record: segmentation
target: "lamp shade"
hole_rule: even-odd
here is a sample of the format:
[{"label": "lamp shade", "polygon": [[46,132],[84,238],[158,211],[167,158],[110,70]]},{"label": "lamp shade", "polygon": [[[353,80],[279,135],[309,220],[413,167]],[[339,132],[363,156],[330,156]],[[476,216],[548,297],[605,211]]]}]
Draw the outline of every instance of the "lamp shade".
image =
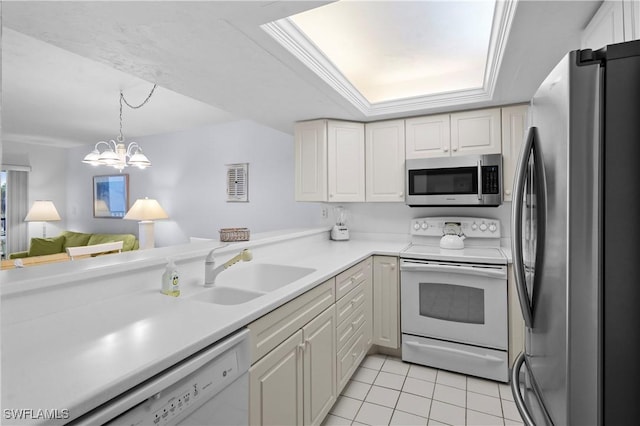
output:
[{"label": "lamp shade", "polygon": [[142,221],[164,219],[169,219],[167,214],[155,199],[149,199],[145,197],[144,199],[138,199],[122,219]]},{"label": "lamp shade", "polygon": [[47,221],[55,221],[62,220],[55,206],[52,201],[48,200],[36,200],[33,204],[26,216],[24,220],[27,222],[36,221],[46,222]]}]

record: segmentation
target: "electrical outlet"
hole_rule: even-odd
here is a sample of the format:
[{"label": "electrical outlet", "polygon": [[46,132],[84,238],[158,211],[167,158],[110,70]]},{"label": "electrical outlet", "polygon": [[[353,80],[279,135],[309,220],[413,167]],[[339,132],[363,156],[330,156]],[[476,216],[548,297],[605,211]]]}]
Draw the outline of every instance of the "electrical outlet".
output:
[{"label": "electrical outlet", "polygon": [[326,207],[322,207],[321,210],[322,218],[327,219],[328,217],[328,208]]}]

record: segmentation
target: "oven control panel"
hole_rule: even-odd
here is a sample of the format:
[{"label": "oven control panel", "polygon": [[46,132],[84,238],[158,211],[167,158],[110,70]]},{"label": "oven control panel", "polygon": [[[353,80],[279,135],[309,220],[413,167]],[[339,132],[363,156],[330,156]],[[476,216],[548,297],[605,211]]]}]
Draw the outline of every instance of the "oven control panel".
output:
[{"label": "oven control panel", "polygon": [[419,218],[411,220],[411,234],[419,236],[441,237],[446,234],[459,234],[469,238],[500,238],[500,221],[496,219],[484,218],[460,217],[428,217],[424,218]]}]

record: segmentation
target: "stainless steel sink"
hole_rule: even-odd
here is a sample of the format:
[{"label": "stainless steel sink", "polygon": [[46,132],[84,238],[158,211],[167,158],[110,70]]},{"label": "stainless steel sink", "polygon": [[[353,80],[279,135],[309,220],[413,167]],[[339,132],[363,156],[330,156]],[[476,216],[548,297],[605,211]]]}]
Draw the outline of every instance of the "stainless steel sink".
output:
[{"label": "stainless steel sink", "polygon": [[308,275],[316,271],[315,269],[285,265],[248,262],[228,269],[218,275],[215,285],[221,287],[231,287],[235,289],[241,289],[265,293],[276,290]]},{"label": "stainless steel sink", "polygon": [[242,304],[261,296],[265,294],[264,292],[259,292],[242,289],[227,287],[212,287],[187,298],[190,300],[221,305],[237,305]]}]

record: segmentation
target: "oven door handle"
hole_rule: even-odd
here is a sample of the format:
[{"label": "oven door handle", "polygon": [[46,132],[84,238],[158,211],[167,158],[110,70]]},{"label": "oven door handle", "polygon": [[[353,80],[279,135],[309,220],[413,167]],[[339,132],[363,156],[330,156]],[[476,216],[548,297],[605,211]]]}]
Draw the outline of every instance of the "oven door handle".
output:
[{"label": "oven door handle", "polygon": [[507,279],[507,274],[506,269],[503,268],[497,269],[484,268],[468,266],[457,266],[437,264],[413,263],[402,261],[401,266],[401,271],[416,272],[436,272],[453,273],[471,275],[502,279]]},{"label": "oven door handle", "polygon": [[405,343],[406,345],[411,347],[433,349],[446,352],[477,358],[487,361],[492,362],[502,362],[505,361],[495,356],[489,355],[481,355],[476,353],[470,352],[464,350],[446,347],[415,342],[410,341]]}]

